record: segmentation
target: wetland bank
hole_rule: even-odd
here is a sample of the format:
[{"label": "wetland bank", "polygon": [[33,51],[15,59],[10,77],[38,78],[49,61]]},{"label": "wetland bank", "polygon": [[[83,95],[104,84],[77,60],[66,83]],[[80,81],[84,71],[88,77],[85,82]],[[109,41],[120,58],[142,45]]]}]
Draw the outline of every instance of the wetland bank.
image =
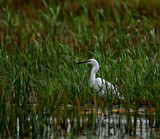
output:
[{"label": "wetland bank", "polygon": [[[159,137],[160,123],[160,43],[160,26],[159,22],[160,16],[160,2],[156,0],[132,1],[133,0],[96,1],[92,0],[86,1],[81,0],[73,1],[69,0],[60,2],[55,0],[38,1],[24,0],[23,2],[18,0],[8,0],[0,2],[0,137],[26,137],[71,138],[75,137],[84,138],[115,138],[119,137],[124,138],[144,138]],[[100,66],[97,76],[102,78],[114,84],[119,92],[124,96],[124,101],[112,100],[112,96],[106,97],[101,97],[94,91],[90,87],[89,83],[90,67],[86,65],[77,67],[76,62],[92,58],[99,62]]]}]

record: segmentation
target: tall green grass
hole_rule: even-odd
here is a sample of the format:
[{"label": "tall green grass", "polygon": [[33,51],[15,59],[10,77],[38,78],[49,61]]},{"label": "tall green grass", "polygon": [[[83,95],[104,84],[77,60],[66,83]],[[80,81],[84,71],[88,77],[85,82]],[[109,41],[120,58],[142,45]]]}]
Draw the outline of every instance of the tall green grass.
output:
[{"label": "tall green grass", "polygon": [[[143,107],[152,108],[156,108],[156,127],[160,126],[159,102],[160,82],[160,50],[158,37],[159,33],[159,27],[154,20],[146,17],[135,10],[131,9],[128,3],[121,3],[115,1],[113,9],[106,5],[97,8],[93,7],[89,7],[86,3],[78,3],[79,8],[77,11],[64,9],[63,5],[50,6],[43,2],[44,8],[38,12],[34,19],[28,16],[19,12],[13,13],[8,7],[4,8],[0,15],[0,62],[0,126],[0,130],[1,136],[17,136],[17,121],[19,118],[19,135],[29,137],[47,136],[50,115],[58,120],[56,128],[65,129],[67,125],[67,118],[69,117],[71,121],[71,133],[67,136],[72,136],[75,134],[79,134],[78,130],[80,127],[80,119],[86,117],[85,111],[91,110],[87,125],[84,121],[84,128],[89,132],[94,127],[96,116],[94,112],[100,109],[109,111],[108,118],[112,114],[111,110],[114,103],[106,98],[103,102],[89,86],[90,67],[86,65],[77,66],[75,63],[79,61],[91,58],[96,58],[100,65],[100,69],[97,75],[115,84],[118,90],[125,98],[125,102],[120,105],[126,109],[127,123],[126,130],[129,134],[133,135],[132,128],[136,136],[136,123],[138,116],[138,108]],[[130,108],[136,109],[134,123],[131,122],[131,117]]]}]

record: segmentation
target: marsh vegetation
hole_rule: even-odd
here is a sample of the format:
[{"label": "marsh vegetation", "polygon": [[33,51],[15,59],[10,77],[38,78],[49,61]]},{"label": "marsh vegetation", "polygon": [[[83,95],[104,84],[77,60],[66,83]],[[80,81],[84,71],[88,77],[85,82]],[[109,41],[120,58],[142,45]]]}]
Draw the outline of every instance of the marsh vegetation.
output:
[{"label": "marsh vegetation", "polygon": [[[145,137],[154,137],[154,132],[159,133],[160,121],[160,23],[160,2],[157,0],[134,1],[128,0],[98,1],[90,0],[87,2],[78,0],[74,2],[70,0],[66,1],[33,1],[27,0],[22,2],[18,0],[8,0],[0,2],[0,100],[0,137],[8,136],[12,137],[16,136],[23,137],[49,137],[50,135],[59,137],[63,136],[70,137],[80,136],[87,137],[100,136],[104,137],[108,136],[112,137],[141,136],[141,129],[145,129]],[[97,75],[116,85],[119,92],[126,99],[122,102],[117,102],[107,98],[102,98],[89,87],[89,82],[90,68],[86,65],[77,67],[76,62],[90,58],[97,59],[101,67]],[[141,108],[143,110],[143,114],[138,113]]]}]

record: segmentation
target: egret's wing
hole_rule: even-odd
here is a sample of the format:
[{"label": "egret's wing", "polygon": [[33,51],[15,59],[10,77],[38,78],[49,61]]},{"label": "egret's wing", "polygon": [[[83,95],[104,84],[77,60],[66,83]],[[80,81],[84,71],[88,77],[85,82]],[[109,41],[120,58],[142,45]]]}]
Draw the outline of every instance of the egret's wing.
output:
[{"label": "egret's wing", "polygon": [[100,93],[102,94],[100,95],[105,95],[106,93],[106,95],[111,93],[115,95],[117,94],[117,91],[113,84],[109,83],[111,82],[105,81],[105,80],[100,78],[96,78],[94,86],[93,85],[94,90]]},{"label": "egret's wing", "polygon": [[114,85],[107,81],[106,82],[107,91],[112,92],[110,93],[116,94],[117,90],[114,86]]}]

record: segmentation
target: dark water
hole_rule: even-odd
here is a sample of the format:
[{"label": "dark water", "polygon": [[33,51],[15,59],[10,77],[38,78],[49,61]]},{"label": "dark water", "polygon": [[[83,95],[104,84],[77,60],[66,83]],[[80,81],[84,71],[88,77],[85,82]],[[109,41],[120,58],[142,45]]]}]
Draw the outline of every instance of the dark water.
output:
[{"label": "dark water", "polygon": [[[83,112],[81,110],[81,113],[75,111],[74,112],[72,108],[69,113],[63,109],[59,111],[57,111],[52,115],[48,116],[46,120],[48,124],[44,125],[43,128],[42,132],[37,135],[38,138],[44,136],[42,137],[51,138],[160,138],[160,128],[155,128],[155,114],[150,115],[146,112],[138,112],[138,116],[135,116],[135,112],[125,113],[127,112],[110,112],[106,111],[105,113],[99,110],[94,111],[90,110]],[[19,118],[17,118],[17,137],[19,137],[19,124]],[[30,136],[33,136],[33,133],[30,133]],[[30,120],[29,117],[28,120]],[[38,119],[38,114],[37,117]]]}]

